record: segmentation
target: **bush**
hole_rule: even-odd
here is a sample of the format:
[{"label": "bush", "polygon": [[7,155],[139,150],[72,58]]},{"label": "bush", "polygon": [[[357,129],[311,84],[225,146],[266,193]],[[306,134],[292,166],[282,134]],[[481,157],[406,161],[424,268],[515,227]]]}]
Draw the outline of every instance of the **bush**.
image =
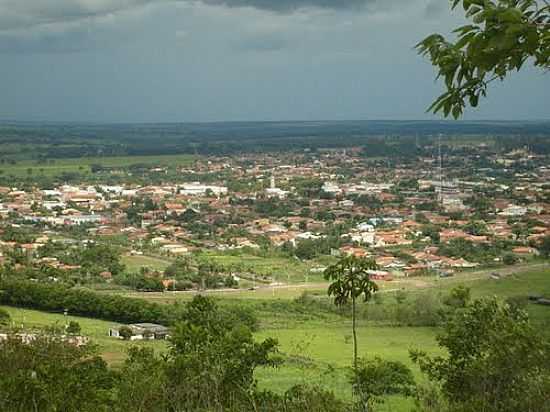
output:
[{"label": "bush", "polygon": [[79,323],[75,321],[70,321],[66,328],[66,332],[71,335],[79,335],[81,331],[81,327]]},{"label": "bush", "polygon": [[0,326],[4,326],[9,324],[11,319],[11,318],[8,312],[3,309],[0,309]]},{"label": "bush", "polygon": [[128,326],[121,326],[118,331],[120,336],[125,340],[130,340],[133,335],[133,330]]},{"label": "bush", "polygon": [[503,256],[503,260],[502,260],[505,265],[513,265],[518,262],[518,258],[515,255],[511,254],[506,254]]},{"label": "bush", "polygon": [[400,394],[406,396],[411,396],[414,390],[415,384],[411,370],[406,366],[400,362],[383,360],[377,357],[372,360],[362,360],[357,370],[353,372],[351,382],[356,392],[359,396],[359,410],[370,410],[373,405],[377,403],[383,403],[384,396]]}]

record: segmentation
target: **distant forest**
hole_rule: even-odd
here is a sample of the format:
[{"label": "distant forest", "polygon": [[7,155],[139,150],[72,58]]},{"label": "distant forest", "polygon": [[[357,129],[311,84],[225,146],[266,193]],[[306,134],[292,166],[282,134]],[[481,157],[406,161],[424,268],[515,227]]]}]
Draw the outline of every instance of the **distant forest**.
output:
[{"label": "distant forest", "polygon": [[315,150],[351,147],[364,147],[369,156],[402,156],[413,155],[418,148],[431,145],[440,133],[446,141],[483,142],[488,141],[504,150],[527,146],[535,153],[550,154],[550,121],[540,122],[506,122],[398,121],[356,121],[324,122],[247,122],[212,123],[148,124],[102,124],[7,122],[0,123],[0,143],[2,150],[0,156],[5,160],[37,160],[66,158],[182,154],[205,155],[230,155],[242,153]]}]

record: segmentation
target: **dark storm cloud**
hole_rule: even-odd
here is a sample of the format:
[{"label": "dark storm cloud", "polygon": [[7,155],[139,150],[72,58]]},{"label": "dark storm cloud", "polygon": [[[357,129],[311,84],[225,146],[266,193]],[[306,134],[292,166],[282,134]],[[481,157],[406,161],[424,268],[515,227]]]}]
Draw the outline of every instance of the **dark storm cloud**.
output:
[{"label": "dark storm cloud", "polygon": [[172,3],[204,4],[213,6],[238,7],[249,7],[258,9],[283,13],[290,13],[296,10],[305,8],[340,9],[348,9],[359,8],[369,4],[382,6],[386,3],[396,0],[39,0],[0,0],[0,31],[27,29],[38,26],[82,21],[111,15],[145,6]]}]

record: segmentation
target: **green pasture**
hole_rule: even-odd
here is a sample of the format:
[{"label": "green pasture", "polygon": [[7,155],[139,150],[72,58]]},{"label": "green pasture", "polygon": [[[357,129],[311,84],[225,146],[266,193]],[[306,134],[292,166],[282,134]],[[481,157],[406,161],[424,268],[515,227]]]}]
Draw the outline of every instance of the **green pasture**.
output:
[{"label": "green pasture", "polygon": [[[352,357],[351,322],[337,322],[310,324],[288,329],[268,329],[257,334],[259,338],[273,337],[279,341],[281,353],[285,356],[285,363],[276,369],[270,368],[263,368],[256,373],[260,387],[278,392],[282,392],[296,384],[314,384],[333,391],[340,397],[349,399],[351,395],[351,387],[348,380]],[[417,367],[409,359],[409,349],[421,349],[433,354],[442,353],[435,341],[436,330],[430,328],[412,327],[402,328],[361,326],[358,329],[358,352],[361,357],[370,358],[377,356],[390,360],[400,361],[411,367],[417,380],[421,381],[422,377]],[[390,410],[408,411],[413,406],[412,401],[397,397],[391,399],[386,406]]]},{"label": "green pasture", "polygon": [[138,272],[142,267],[146,267],[154,270],[163,271],[171,264],[171,261],[164,259],[153,257],[141,255],[141,256],[136,255],[134,256],[128,255],[121,256],[121,262],[125,265],[128,272]]},{"label": "green pasture", "polygon": [[151,166],[167,167],[190,166],[197,156],[189,155],[163,155],[161,156],[127,156],[105,157],[92,157],[57,159],[52,159],[46,162],[40,162],[32,160],[25,160],[19,161],[15,164],[0,164],[0,169],[4,175],[25,176],[56,176],[66,172],[74,172],[82,174],[91,174],[91,165],[100,165],[104,167],[123,168],[133,165],[139,164]]},{"label": "green pasture", "polygon": [[306,262],[287,257],[271,256],[266,257],[247,254],[234,254],[224,253],[206,252],[199,255],[206,260],[225,266],[240,267],[245,271],[249,270],[259,275],[266,275],[278,282],[293,283],[301,283],[307,280],[317,280],[321,279],[320,273],[310,273],[311,269],[321,265],[317,261]]}]

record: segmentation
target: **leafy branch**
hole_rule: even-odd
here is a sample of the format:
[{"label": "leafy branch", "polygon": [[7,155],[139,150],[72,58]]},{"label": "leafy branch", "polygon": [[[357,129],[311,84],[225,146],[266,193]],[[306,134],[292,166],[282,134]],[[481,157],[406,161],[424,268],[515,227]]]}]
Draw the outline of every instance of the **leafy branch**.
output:
[{"label": "leafy branch", "polygon": [[486,97],[489,84],[497,80],[503,80],[512,72],[521,70],[526,61],[530,60],[534,66],[545,70],[550,68],[550,2],[546,0],[541,1],[533,0],[451,0],[452,10],[462,5],[466,16],[473,23],[456,28],[453,32],[457,37],[455,42],[449,41],[439,34],[431,34],[415,46],[421,56],[426,56],[438,70],[437,79],[443,79],[446,91],[435,100],[427,110],[434,113],[442,112],[445,117],[451,115],[456,119],[462,115],[467,104],[477,108],[480,97]]}]

